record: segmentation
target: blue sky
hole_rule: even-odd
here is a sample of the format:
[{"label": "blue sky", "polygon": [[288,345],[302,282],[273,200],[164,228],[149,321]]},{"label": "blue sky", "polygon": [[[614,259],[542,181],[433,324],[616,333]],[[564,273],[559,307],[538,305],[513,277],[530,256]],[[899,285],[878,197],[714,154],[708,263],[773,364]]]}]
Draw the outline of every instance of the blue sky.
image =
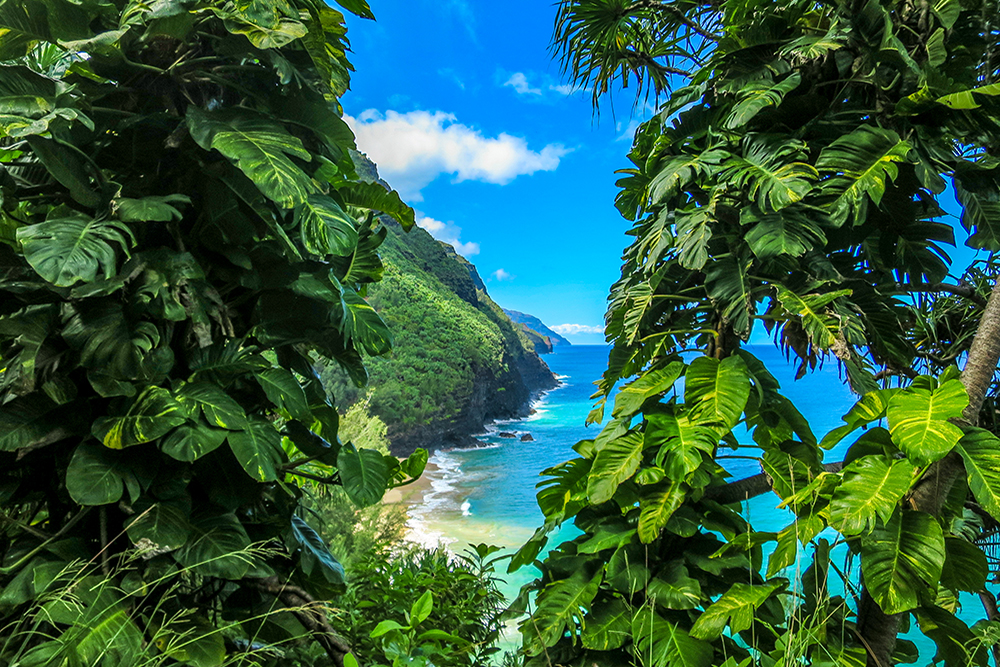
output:
[{"label": "blue sky", "polygon": [[[607,290],[620,274],[620,259],[629,225],[614,209],[616,170],[629,166],[626,157],[637,122],[628,90],[614,96],[614,112],[605,99],[598,119],[592,113],[589,92],[570,90],[548,50],[555,8],[548,0],[510,0],[502,5],[474,0],[371,0],[377,22],[348,17],[353,62],[357,70],[343,104],[361,149],[377,162],[381,173],[417,211],[420,225],[476,263],[493,299],[505,307],[533,314],[577,344],[601,344]],[[965,233],[958,229],[959,248],[948,248],[958,276],[976,254],[964,246]],[[959,212],[951,191],[941,199],[948,213]],[[751,342],[766,343],[766,333],[756,330]]]},{"label": "blue sky", "polygon": [[620,258],[629,225],[614,209],[616,169],[628,166],[627,154],[635,124],[631,116],[631,99],[626,93],[615,105],[615,115],[604,105],[599,120],[593,117],[589,93],[569,89],[547,51],[555,9],[549,1],[513,0],[500,5],[469,0],[372,0],[377,22],[349,18],[349,33],[356,72],[343,104],[362,150],[378,163],[380,172],[417,210],[423,227],[454,246],[476,264],[494,300],[505,307],[534,314],[578,344],[603,344],[603,335],[573,330],[601,331],[608,289],[620,273]]}]

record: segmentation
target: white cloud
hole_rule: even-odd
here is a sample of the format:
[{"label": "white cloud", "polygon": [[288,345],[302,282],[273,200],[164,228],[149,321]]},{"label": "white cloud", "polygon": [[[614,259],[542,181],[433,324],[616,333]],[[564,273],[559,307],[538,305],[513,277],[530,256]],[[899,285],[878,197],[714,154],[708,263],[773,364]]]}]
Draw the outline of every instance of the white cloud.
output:
[{"label": "white cloud", "polygon": [[530,150],[525,139],[502,133],[494,137],[484,136],[481,131],[457,122],[456,116],[444,112],[412,111],[405,114],[389,110],[383,114],[371,108],[356,117],[344,116],[356,136],[359,148],[375,161],[382,177],[411,202],[422,201],[421,189],[443,174],[454,174],[454,182],[475,181],[503,185],[522,175],[529,175],[539,171],[553,171],[559,166],[560,159],[570,151],[560,144],[550,144],[538,151]]},{"label": "white cloud", "polygon": [[526,75],[521,72],[516,72],[510,76],[510,78],[502,85],[512,87],[520,95],[530,94],[533,95],[541,95],[543,91],[539,88],[532,88],[528,82]]},{"label": "white cloud", "polygon": [[501,268],[489,275],[493,277],[498,281],[508,281],[513,280],[514,276],[502,268]]},{"label": "white cloud", "polygon": [[583,89],[579,88],[571,84],[559,84],[557,85],[550,85],[549,90],[553,91],[561,95],[568,96],[573,94]]},{"label": "white cloud", "polygon": [[420,214],[415,223],[427,231],[435,238],[453,246],[458,254],[467,258],[480,253],[480,244],[473,242],[462,242],[460,238],[462,229],[451,222],[443,222]]},{"label": "white cloud", "polygon": [[604,326],[594,326],[578,324],[561,324],[549,327],[554,331],[563,335],[590,334],[599,334],[604,333]]}]

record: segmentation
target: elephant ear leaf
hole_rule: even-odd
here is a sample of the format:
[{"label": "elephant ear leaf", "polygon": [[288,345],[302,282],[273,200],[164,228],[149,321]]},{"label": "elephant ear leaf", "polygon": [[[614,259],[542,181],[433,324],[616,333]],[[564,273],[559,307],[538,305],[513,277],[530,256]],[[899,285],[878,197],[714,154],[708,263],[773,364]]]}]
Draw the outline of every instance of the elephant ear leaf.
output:
[{"label": "elephant ear leaf", "polygon": [[124,224],[112,220],[99,221],[81,214],[77,214],[19,228],[17,232],[17,239],[21,242],[26,260],[41,277],[57,286],[68,287],[80,281],[91,282],[97,279],[99,272],[105,280],[114,276],[116,267],[115,244],[128,256],[129,241],[135,241],[130,231]]},{"label": "elephant ear leaf", "polygon": [[784,585],[781,581],[758,586],[738,583],[732,585],[726,593],[706,609],[691,628],[691,636],[699,639],[714,640],[720,637],[728,623],[733,636],[751,627],[756,609]]},{"label": "elephant ear leaf", "polygon": [[922,512],[906,510],[897,510],[888,522],[878,524],[870,534],[862,537],[861,546],[861,561],[866,583],[874,599],[887,615],[909,611],[919,606],[919,594],[929,586],[935,586],[940,578],[946,555],[944,535],[941,526],[933,516]]},{"label": "elephant ear leaf", "polygon": [[231,449],[245,471],[258,482],[270,482],[279,479],[278,469],[284,461],[284,452],[281,446],[281,436],[270,421],[260,418],[251,418],[246,429],[229,433],[228,438]]},{"label": "elephant ear leaf", "polygon": [[183,408],[173,397],[168,390],[155,386],[148,389],[134,402],[125,415],[98,419],[92,428],[93,435],[103,442],[106,447],[118,449],[153,441],[165,435],[172,429],[185,423],[186,419]]},{"label": "elephant ear leaf", "polygon": [[359,294],[350,289],[345,289],[343,295],[345,306],[344,333],[348,338],[361,347],[370,355],[379,355],[387,353],[391,348],[391,335],[388,327],[371,305],[366,302]]},{"label": "elephant ear leaf", "polygon": [[877,518],[888,521],[900,500],[909,488],[914,471],[913,465],[904,460],[887,461],[881,456],[865,456],[851,463],[844,471],[844,481],[835,489],[830,506],[830,525],[843,534],[850,535],[866,532],[873,527]]},{"label": "elephant ear leaf", "polygon": [[351,255],[357,249],[358,237],[354,220],[330,197],[323,195],[311,195],[296,209],[295,219],[300,231],[304,247],[312,254],[322,256],[330,255],[345,256]]},{"label": "elephant ear leaf", "polygon": [[342,593],[346,587],[346,579],[343,566],[338,562],[317,532],[297,515],[292,515],[291,527],[286,538],[286,544],[291,550],[299,552],[299,562],[303,575],[320,588]]},{"label": "elephant ear leaf", "polygon": [[402,201],[398,193],[393,190],[388,190],[379,183],[351,183],[338,188],[337,194],[349,205],[383,213],[395,219],[405,230],[409,231],[415,224],[415,213],[413,209]]},{"label": "elephant ear leaf", "polygon": [[66,472],[66,486],[71,498],[79,504],[93,506],[114,503],[122,498],[124,486],[129,486],[130,495],[139,493],[139,484],[129,469],[122,453],[111,451],[105,447],[95,444],[81,444],[74,452]]},{"label": "elephant ear leaf", "polygon": [[277,121],[242,108],[215,112],[206,112],[193,105],[188,107],[187,118],[188,127],[194,141],[206,151],[216,149],[230,160],[254,182],[260,192],[283,207],[289,209],[301,205],[316,188],[302,169],[292,161],[293,157],[307,162],[311,161],[311,156],[300,140],[292,135]]},{"label": "elephant ear leaf", "polygon": [[933,389],[921,388],[911,388],[895,394],[889,402],[887,413],[893,442],[917,465],[925,466],[944,457],[962,437],[962,430],[947,420],[960,417],[969,400],[965,389],[959,380],[951,380]]},{"label": "elephant ear leaf", "polygon": [[342,447],[338,455],[337,464],[344,490],[354,503],[360,506],[367,506],[378,502],[383,496],[390,480],[390,469],[382,453],[369,449],[357,449],[352,445],[348,444]]},{"label": "elephant ear leaf", "polygon": [[956,449],[963,459],[970,488],[977,502],[994,517],[1000,517],[1000,439],[995,435],[983,429],[973,429],[960,440]]},{"label": "elephant ear leaf", "polygon": [[731,356],[721,361],[708,357],[699,357],[690,364],[686,376],[685,400],[690,406],[690,420],[702,424],[718,424],[733,427],[737,422],[747,403],[751,389],[748,370],[744,361],[739,356]]}]

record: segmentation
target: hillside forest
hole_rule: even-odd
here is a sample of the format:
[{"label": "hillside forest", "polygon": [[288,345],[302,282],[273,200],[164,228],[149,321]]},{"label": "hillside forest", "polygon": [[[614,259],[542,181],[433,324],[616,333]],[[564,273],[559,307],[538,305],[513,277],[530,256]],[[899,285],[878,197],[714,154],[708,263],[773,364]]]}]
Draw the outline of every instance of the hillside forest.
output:
[{"label": "hillside forest", "polygon": [[[530,394],[554,381],[538,354],[559,341],[494,303],[469,264],[415,226],[415,213],[362,159],[340,103],[353,75],[345,14],[376,18],[363,0],[0,0],[0,667],[468,665],[702,667],[1000,665],[996,546],[1000,532],[1000,427],[997,420],[1000,296],[993,253],[1000,249],[1000,8],[995,0],[561,0],[553,8],[552,52],[569,83],[591,94],[595,113],[622,87],[656,110],[635,132],[614,204],[631,227],[605,320],[609,354],[589,421],[601,427],[542,475],[536,500],[545,522],[515,554],[482,543],[459,555],[407,546],[399,508],[380,503],[387,491],[414,483],[426,468],[429,440],[458,444],[486,419],[519,414]],[[804,375],[835,366],[858,398],[838,429],[817,433],[747,343],[757,323]],[[743,502],[761,496],[787,512],[786,528],[756,531]],[[512,602],[499,593],[498,577],[529,567],[533,578]],[[738,455],[759,462],[761,474],[732,480],[720,463]],[[986,259],[956,267],[947,252],[959,243],[981,250]],[[957,198],[957,221],[945,219],[945,193]]]}]

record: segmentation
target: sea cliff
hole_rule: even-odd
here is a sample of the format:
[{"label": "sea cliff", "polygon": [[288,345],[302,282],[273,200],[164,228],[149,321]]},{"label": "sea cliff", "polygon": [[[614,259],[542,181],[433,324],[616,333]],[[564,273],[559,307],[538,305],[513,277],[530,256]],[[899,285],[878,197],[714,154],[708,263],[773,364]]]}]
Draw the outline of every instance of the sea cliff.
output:
[{"label": "sea cliff", "polygon": [[[368,301],[388,324],[393,336],[393,350],[388,356],[365,359],[370,377],[368,387],[357,389],[335,368],[327,368],[323,375],[340,408],[346,412],[354,432],[385,432],[391,453],[403,456],[419,447],[464,446],[477,444],[473,437],[490,421],[527,415],[531,396],[558,383],[522,327],[514,323],[490,297],[474,265],[418,226],[406,232],[397,223],[383,216],[387,234],[379,250],[384,264],[383,280],[369,288]],[[385,424],[384,430],[366,428],[358,421],[379,420]],[[364,170],[377,180],[374,167],[367,163]]]}]

